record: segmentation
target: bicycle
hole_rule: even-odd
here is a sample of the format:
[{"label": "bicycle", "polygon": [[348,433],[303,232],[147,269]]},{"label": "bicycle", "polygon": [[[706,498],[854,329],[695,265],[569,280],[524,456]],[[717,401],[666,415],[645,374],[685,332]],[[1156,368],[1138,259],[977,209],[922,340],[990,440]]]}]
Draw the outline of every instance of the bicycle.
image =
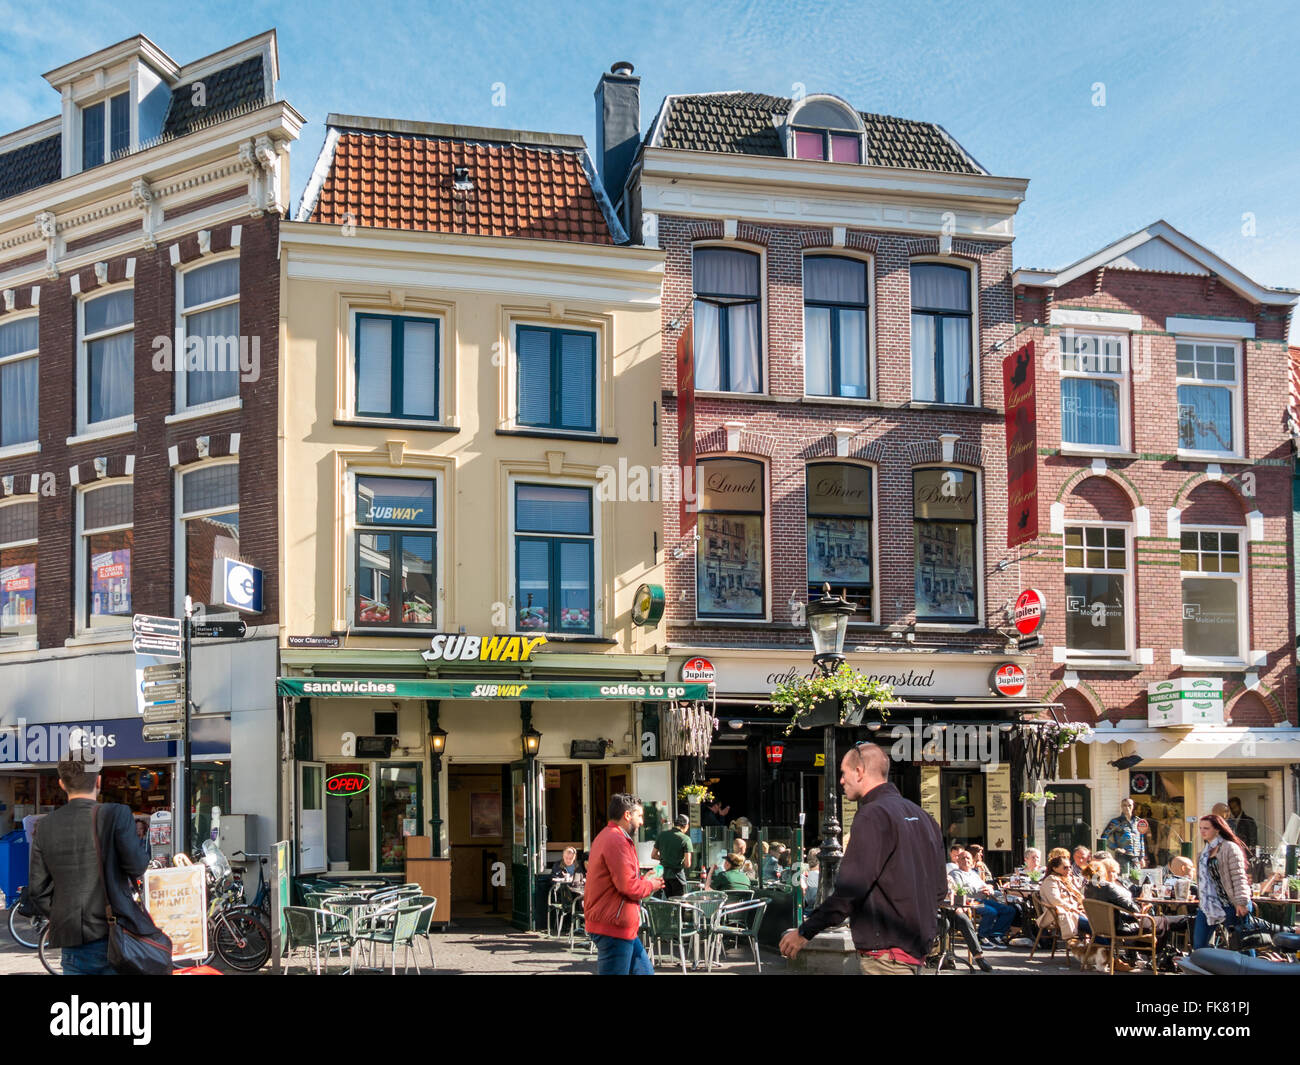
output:
[{"label": "bicycle", "polygon": [[37,912],[28,895],[27,886],[23,886],[13,906],[9,909],[8,922],[9,932],[17,943],[32,950],[38,950],[42,934],[48,924],[48,917]]},{"label": "bicycle", "polygon": [[51,927],[47,921],[39,937],[38,956],[42,965],[49,974],[57,976],[65,975],[62,962],[62,948],[50,944],[49,939]]},{"label": "bicycle", "polygon": [[[257,889],[250,905],[255,909],[261,911],[267,922],[271,920],[271,894],[270,885],[265,876],[265,868],[270,858],[269,854],[234,851],[234,857],[244,859],[258,859],[259,863],[258,872],[259,876]],[[240,881],[242,889],[242,877]]]}]

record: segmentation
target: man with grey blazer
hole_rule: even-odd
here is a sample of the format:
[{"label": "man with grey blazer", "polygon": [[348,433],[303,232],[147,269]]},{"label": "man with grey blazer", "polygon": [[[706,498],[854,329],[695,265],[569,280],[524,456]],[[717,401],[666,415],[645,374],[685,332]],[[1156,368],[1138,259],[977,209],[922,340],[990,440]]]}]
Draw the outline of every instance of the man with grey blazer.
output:
[{"label": "man with grey blazer", "polygon": [[71,975],[109,975],[115,973],[108,963],[108,927],[105,903],[112,905],[115,917],[136,934],[150,934],[154,927],[131,897],[132,882],[144,873],[150,858],[147,840],[139,837],[131,810],[123,805],[98,803],[99,775],[82,760],[69,759],[58,763],[59,782],[70,801],[41,819],[31,848],[29,870],[29,894],[40,911],[50,917],[50,944],[61,948],[64,973]]}]

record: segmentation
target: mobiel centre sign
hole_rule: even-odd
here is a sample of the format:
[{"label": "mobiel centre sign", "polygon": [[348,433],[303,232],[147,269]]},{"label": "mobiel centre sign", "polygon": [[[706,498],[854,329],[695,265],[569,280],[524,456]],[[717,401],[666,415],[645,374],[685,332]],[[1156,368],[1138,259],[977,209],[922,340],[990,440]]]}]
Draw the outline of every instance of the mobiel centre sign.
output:
[{"label": "mobiel centre sign", "polygon": [[[848,664],[872,680],[891,685],[897,698],[978,698],[991,696],[990,679],[992,667],[1006,663],[1004,658],[964,654],[847,653]],[[716,670],[716,689],[719,695],[745,695],[766,696],[778,685],[802,676],[812,676],[813,669],[808,652],[765,651],[761,657],[726,656],[714,648],[710,657]]]}]

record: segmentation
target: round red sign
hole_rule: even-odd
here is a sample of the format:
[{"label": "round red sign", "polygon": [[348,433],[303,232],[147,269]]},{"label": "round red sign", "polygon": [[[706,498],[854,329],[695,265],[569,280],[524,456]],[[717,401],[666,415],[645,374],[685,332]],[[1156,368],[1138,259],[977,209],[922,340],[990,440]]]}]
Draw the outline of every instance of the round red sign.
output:
[{"label": "round red sign", "polygon": [[1140,833],[1146,833],[1149,828],[1148,822],[1144,819],[1140,818],[1135,823],[1136,830]]},{"label": "round red sign", "polygon": [[1013,612],[1013,622],[1020,635],[1031,636],[1041,627],[1045,613],[1045,597],[1038,590],[1030,588],[1022,591],[1016,600]]},{"label": "round red sign", "polygon": [[711,661],[703,657],[695,657],[684,663],[681,668],[681,680],[685,682],[691,682],[711,684],[715,682],[716,672]]},{"label": "round red sign", "polygon": [[992,686],[1000,695],[1013,697],[1023,695],[1027,685],[1027,675],[1023,668],[1014,663],[1009,662],[1002,664],[995,669],[992,679]]}]

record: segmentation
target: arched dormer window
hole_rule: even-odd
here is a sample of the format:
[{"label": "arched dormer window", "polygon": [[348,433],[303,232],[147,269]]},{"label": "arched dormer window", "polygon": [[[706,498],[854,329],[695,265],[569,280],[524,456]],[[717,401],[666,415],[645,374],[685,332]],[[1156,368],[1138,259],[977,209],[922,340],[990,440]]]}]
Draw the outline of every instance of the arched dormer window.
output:
[{"label": "arched dormer window", "polygon": [[862,163],[864,159],[864,126],[860,115],[844,102],[833,96],[818,95],[807,97],[793,107],[788,117],[788,151],[793,158],[826,160],[849,163]]}]

